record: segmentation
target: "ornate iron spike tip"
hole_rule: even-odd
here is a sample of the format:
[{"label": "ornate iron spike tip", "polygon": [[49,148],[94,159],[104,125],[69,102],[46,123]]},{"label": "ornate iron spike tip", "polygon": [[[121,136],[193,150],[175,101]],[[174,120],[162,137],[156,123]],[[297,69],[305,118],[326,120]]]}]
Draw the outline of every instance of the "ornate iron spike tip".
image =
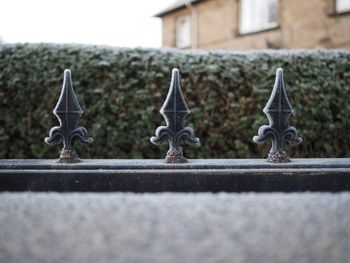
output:
[{"label": "ornate iron spike tip", "polygon": [[150,140],[153,144],[159,144],[163,143],[166,138],[169,143],[169,149],[165,161],[167,163],[184,163],[188,161],[183,155],[182,148],[179,143],[184,136],[186,144],[195,144],[199,146],[200,142],[199,138],[195,137],[193,129],[189,127],[184,127],[184,119],[190,112],[186,104],[183,96],[181,90],[180,84],[179,69],[173,69],[171,82],[168,94],[166,99],[160,111],[164,118],[166,122],[166,126],[161,126],[156,129],[155,136],[151,137]]},{"label": "ornate iron spike tip", "polygon": [[50,145],[55,145],[61,142],[63,143],[63,148],[61,152],[59,162],[64,163],[70,163],[79,162],[80,160],[76,151],[74,147],[74,143],[77,138],[84,143],[92,143],[92,138],[88,136],[88,132],[84,127],[80,127],[76,128],[79,119],[83,112],[78,102],[73,89],[71,75],[71,71],[67,69],[64,72],[64,79],[62,88],[59,100],[56,106],[53,111],[54,115],[59,119],[60,126],[56,126],[52,128],[49,133],[49,137],[45,137],[45,142]]},{"label": "ornate iron spike tip", "polygon": [[302,138],[298,137],[297,129],[293,127],[288,127],[288,119],[293,114],[293,110],[288,99],[284,85],[283,74],[283,70],[279,67],[276,72],[276,77],[275,82],[271,96],[263,111],[268,118],[270,125],[264,125],[259,128],[258,136],[254,136],[253,141],[259,144],[265,143],[270,136],[272,139],[272,147],[268,156],[267,161],[273,163],[281,163],[290,162],[287,154],[283,148],[284,141],[287,141],[292,144],[298,144],[302,142]]}]

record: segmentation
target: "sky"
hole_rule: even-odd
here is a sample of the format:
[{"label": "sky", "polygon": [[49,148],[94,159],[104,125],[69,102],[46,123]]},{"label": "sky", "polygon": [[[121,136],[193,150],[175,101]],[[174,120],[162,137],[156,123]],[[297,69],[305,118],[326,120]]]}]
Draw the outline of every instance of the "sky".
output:
[{"label": "sky", "polygon": [[161,47],[161,19],[152,16],[171,4],[175,0],[0,0],[0,39],[6,43],[24,42],[37,43],[76,43],[87,44],[108,45],[122,47]]}]

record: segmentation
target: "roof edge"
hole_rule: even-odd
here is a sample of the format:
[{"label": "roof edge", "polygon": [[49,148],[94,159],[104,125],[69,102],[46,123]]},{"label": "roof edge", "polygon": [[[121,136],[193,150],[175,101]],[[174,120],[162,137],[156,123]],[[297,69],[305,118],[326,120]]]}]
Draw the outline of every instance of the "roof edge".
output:
[{"label": "roof edge", "polygon": [[[177,11],[186,7],[186,1],[183,2],[185,3],[181,3],[177,5],[175,3],[169,7],[164,9],[164,10],[157,13],[152,16],[161,18],[166,15]],[[189,0],[188,2],[191,4],[195,4],[201,1],[202,0]]]}]

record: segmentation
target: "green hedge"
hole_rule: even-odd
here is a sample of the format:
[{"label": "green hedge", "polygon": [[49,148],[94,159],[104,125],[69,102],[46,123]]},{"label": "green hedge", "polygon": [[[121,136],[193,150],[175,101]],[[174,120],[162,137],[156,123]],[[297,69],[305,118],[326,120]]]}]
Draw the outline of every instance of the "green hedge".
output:
[{"label": "green hedge", "polygon": [[340,157],[349,156],[350,142],[350,51],[273,51],[237,53],[233,52],[188,53],[171,50],[143,49],[119,49],[108,47],[36,44],[20,44],[16,45],[0,45],[0,158],[56,158],[61,147],[50,147],[43,142],[52,126],[57,125],[57,120],[52,113],[60,93],[64,68],[70,68],[77,97],[85,113],[79,123],[87,128],[95,142],[90,146],[77,146],[82,158],[159,158],[165,154],[167,146],[160,148],[151,144],[149,140],[158,126],[164,122],[158,111],[166,96],[173,66],[181,70],[183,94],[192,113],[187,117],[187,124],[193,128],[203,144],[200,148],[184,147],[186,155],[193,158],[246,158],[266,156],[270,145],[258,146],[252,142],[252,137],[257,134],[258,126],[269,123],[262,111],[270,95],[277,67],[283,67],[287,91],[295,113],[289,123],[296,127],[304,141],[301,145],[289,150],[292,157]]}]

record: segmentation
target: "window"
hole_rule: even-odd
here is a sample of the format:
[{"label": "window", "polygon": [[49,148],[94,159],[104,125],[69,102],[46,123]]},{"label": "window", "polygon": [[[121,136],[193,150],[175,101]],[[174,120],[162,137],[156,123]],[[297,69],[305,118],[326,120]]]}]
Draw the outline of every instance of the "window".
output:
[{"label": "window", "polygon": [[350,0],[335,0],[335,9],[336,13],[338,13],[349,12],[350,10]]},{"label": "window", "polygon": [[278,24],[277,19],[277,15],[278,7],[277,9],[278,0],[240,0],[240,6],[239,19],[240,17],[239,26],[239,33],[244,34],[259,31],[276,27]]},{"label": "window", "polygon": [[176,19],[176,47],[181,48],[187,48],[191,46],[191,16],[187,15],[189,16],[182,16]]}]

